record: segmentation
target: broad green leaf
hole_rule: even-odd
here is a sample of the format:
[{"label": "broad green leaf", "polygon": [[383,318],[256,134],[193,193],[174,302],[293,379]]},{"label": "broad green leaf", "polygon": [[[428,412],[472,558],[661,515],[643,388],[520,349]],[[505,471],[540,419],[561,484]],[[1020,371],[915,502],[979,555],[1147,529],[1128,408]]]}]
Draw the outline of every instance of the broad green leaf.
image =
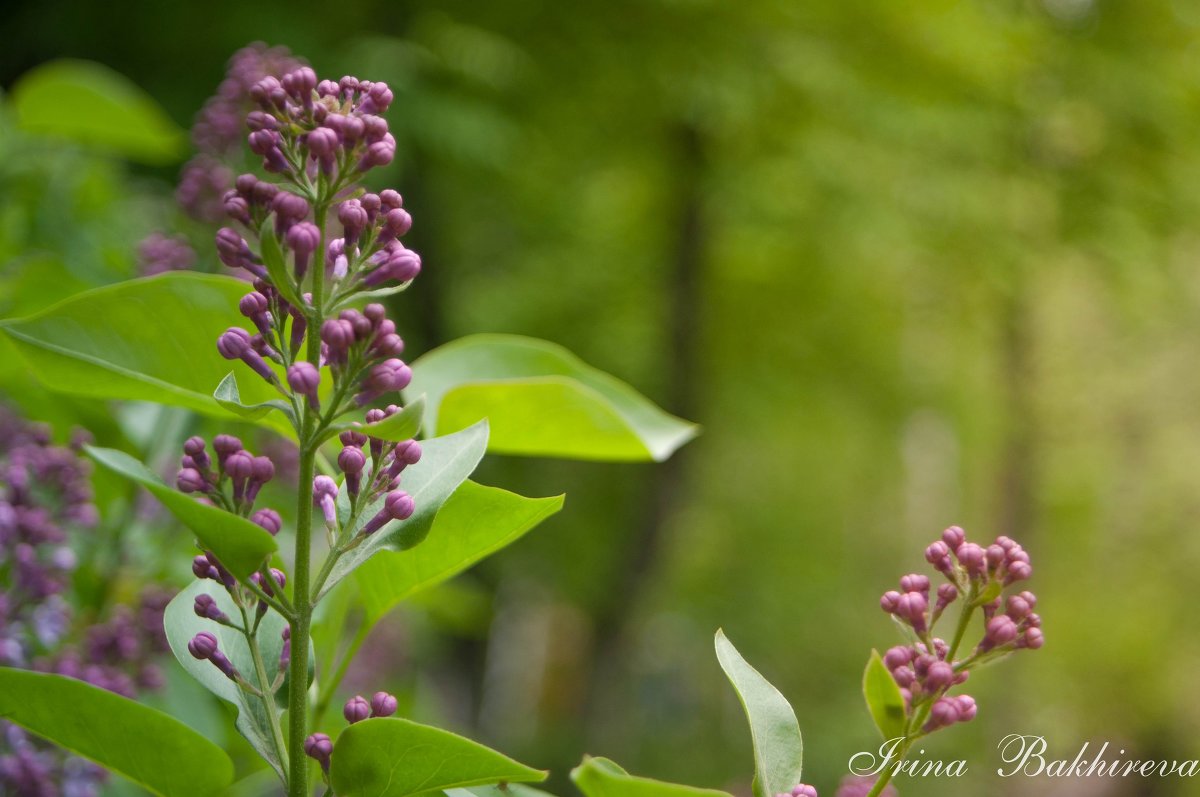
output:
[{"label": "broad green leaf", "polygon": [[354,575],[367,612],[367,622],[374,623],[400,602],[453,576],[515,541],[531,529],[561,509],[564,497],[528,498],[504,490],[467,481],[457,489],[437,514],[427,539],[423,544],[403,552],[382,551],[357,569]]},{"label": "broad green leaf", "polygon": [[446,797],[555,797],[544,791],[519,783],[504,783],[503,785],[491,784],[461,788],[454,788],[445,790]]},{"label": "broad green leaf", "polygon": [[371,437],[397,442],[413,439],[420,430],[424,413],[424,397],[420,396],[412,400],[400,411],[374,424],[343,423],[332,425],[323,439],[328,439],[352,428]]},{"label": "broad green leaf", "polygon": [[425,410],[425,400],[423,396],[419,396],[407,404],[402,410],[381,421],[360,427],[359,431],[371,437],[398,442],[412,439],[416,436],[420,429]]},{"label": "broad green leaf", "polygon": [[12,100],[18,125],[28,132],[66,138],[81,144],[100,148],[144,163],[163,164],[176,162],[185,151],[186,139],[183,132],[151,97],[122,75],[98,63],[63,59],[41,65],[24,74],[13,87]]},{"label": "broad green leaf", "polygon": [[0,717],[127,778],[164,797],[200,797],[217,793],[233,781],[233,764],[219,747],[171,716],[85,682],[62,676],[0,667]]},{"label": "broad green leaf", "polygon": [[714,642],[719,662],[735,689],[747,715],[753,743],[756,773],[754,785],[756,794],[769,796],[788,792],[801,781],[803,758],[803,746],[799,725],[793,709],[783,695],[743,658],[722,631],[718,631]]},{"label": "broad green leaf", "polygon": [[586,797],[731,797],[726,792],[677,784],[630,775],[616,763],[606,758],[585,757],[582,763],[570,773],[571,778]]},{"label": "broad green leaf", "polygon": [[302,300],[296,290],[293,279],[287,268],[283,251],[274,231],[272,218],[268,218],[261,226],[259,236],[262,259],[273,283],[284,299],[295,307],[303,308],[308,304]]},{"label": "broad green leaf", "polygon": [[119,451],[88,446],[86,451],[96,462],[145,487],[182,523],[194,533],[204,548],[213,552],[225,567],[236,577],[243,578],[256,571],[266,557],[278,549],[276,541],[269,533],[249,520],[200,501],[165,484],[141,463],[129,455]]},{"label": "broad green leaf", "polygon": [[895,739],[903,736],[906,717],[905,704],[898,685],[882,660],[878,652],[873,650],[864,672],[863,681],[863,692],[870,714],[885,740]]},{"label": "broad green leaf", "polygon": [[[226,328],[246,324],[237,309],[239,299],[249,290],[247,284],[231,277],[183,272],[174,272],[85,291],[31,317],[0,322],[0,331],[7,335],[30,369],[47,387],[60,392],[105,399],[141,400],[180,406],[226,419],[231,416],[213,400],[212,390],[233,369],[242,376],[240,400],[251,405],[278,398],[278,393],[242,363],[230,363],[218,354],[215,341]],[[274,413],[261,418],[262,424],[290,434],[290,424]]]},{"label": "broad green leaf", "polygon": [[[187,649],[188,642],[198,633],[205,631],[217,636],[220,650],[227,656],[241,675],[252,684],[258,685],[252,654],[243,634],[237,630],[197,616],[193,610],[195,598],[202,593],[212,596],[221,610],[235,622],[242,622],[239,610],[224,588],[216,582],[195,580],[168,604],[164,614],[164,626],[171,649],[184,670],[209,691],[235,706],[238,714],[235,726],[258,753],[281,775],[285,770],[275,744],[266,706],[260,698],[245,691],[222,674],[211,662],[198,660],[191,656]],[[274,611],[267,611],[260,624],[257,637],[268,678],[274,678],[278,673],[279,658],[283,643],[282,633],[287,621]]]},{"label": "broad green leaf", "polygon": [[443,434],[460,429],[485,417],[492,427],[489,450],[499,453],[616,461],[664,460],[697,433],[697,426],[667,414],[624,383],[587,365],[562,347],[540,340],[510,335],[476,335],[459,340],[428,353],[413,364],[414,379],[407,392],[413,395],[424,393],[428,401],[426,429]]},{"label": "broad green leaf", "polygon": [[340,797],[407,797],[432,791],[503,782],[541,782],[547,773],[526,766],[482,745],[444,730],[397,718],[377,718],[355,723],[342,732],[335,743],[330,774],[333,788]]},{"label": "broad green leaf", "polygon": [[295,414],[291,405],[282,399],[275,399],[251,405],[242,403],[240,393],[235,374],[231,371],[218,385],[212,396],[216,402],[226,409],[249,420],[256,420],[261,418],[273,409],[279,411],[293,423],[295,422]]},{"label": "broad green leaf", "polygon": [[365,302],[377,301],[406,291],[412,285],[412,279],[410,281],[396,285],[363,292],[353,292],[337,302],[332,309],[336,311],[350,307],[360,307]]},{"label": "broad green leaf", "polygon": [[[325,594],[354,569],[382,550],[407,551],[425,539],[440,508],[473,471],[485,452],[489,428],[485,421],[460,432],[422,442],[422,457],[418,463],[404,470],[400,488],[409,493],[415,504],[414,514],[404,521],[391,521],[339,559],[320,594]],[[362,509],[349,533],[354,533],[376,514],[383,505],[384,498],[380,497],[373,504]]]}]

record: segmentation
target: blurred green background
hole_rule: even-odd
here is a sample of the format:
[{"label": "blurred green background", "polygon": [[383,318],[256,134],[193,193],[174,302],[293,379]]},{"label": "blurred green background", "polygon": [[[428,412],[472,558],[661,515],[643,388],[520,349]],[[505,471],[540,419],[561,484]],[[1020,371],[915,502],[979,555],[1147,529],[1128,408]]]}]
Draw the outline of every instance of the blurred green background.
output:
[{"label": "blurred green background", "polygon": [[[184,128],[220,80],[229,54],[253,39],[288,46],[326,75],[389,80],[399,98],[389,114],[401,155],[374,184],[403,192],[426,269],[396,314],[412,354],[467,333],[499,330],[551,338],[635,385],[670,411],[703,423],[705,433],[664,466],[617,466],[490,458],[483,481],[536,495],[567,491],[567,510],[523,541],[378,630],[351,684],[373,691],[384,668],[417,719],[443,722],[554,773],[551,790],[569,795],[565,774],[583,752],[614,757],[632,772],[749,794],[750,746],[741,713],[711,653],[717,626],[793,701],[805,733],[808,780],[831,795],[851,753],[878,745],[858,690],[867,653],[897,641],[876,600],[902,573],[925,568],[921,550],[952,522],[981,540],[1008,533],[1030,549],[1048,644],[972,678],[979,718],[928,741],[928,755],[970,761],[962,781],[899,779],[902,794],[1200,795],[1200,786],[1171,779],[1048,782],[998,779],[996,742],[1010,732],[1043,734],[1068,759],[1085,740],[1108,740],[1140,759],[1200,757],[1200,625],[1195,620],[1200,497],[1200,5],[1182,0],[969,0],[920,3],[746,0],[424,2],[78,3],[44,0],[5,9],[0,84],[9,90],[27,70],[62,56],[99,61],[138,83]],[[151,167],[22,131],[6,102],[0,111],[0,316],[27,312],[80,288],[131,276],[137,242],[152,229],[182,228],[207,243],[211,231],[181,225],[170,194],[182,160]],[[106,409],[45,396],[8,358],[3,391],[35,418],[129,435]],[[187,558],[149,561],[181,582]]]}]

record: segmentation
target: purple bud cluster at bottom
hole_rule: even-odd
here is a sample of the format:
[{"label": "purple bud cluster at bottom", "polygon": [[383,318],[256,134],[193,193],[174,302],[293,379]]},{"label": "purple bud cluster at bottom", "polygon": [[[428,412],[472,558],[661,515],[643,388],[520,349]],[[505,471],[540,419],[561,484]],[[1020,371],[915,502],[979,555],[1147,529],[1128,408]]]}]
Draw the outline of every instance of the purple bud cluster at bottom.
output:
[{"label": "purple bud cluster at bottom", "polygon": [[[866,777],[849,775],[842,780],[834,797],[867,797],[876,782],[876,777]],[[889,783],[880,793],[877,797],[898,797],[898,791]]]},{"label": "purple bud cluster at bottom", "polygon": [[817,790],[812,786],[804,784],[797,784],[788,792],[779,793],[774,797],[818,797]]},{"label": "purple bud cluster at bottom", "polygon": [[[343,709],[343,715],[349,724],[354,724],[370,718],[390,717],[396,713],[398,706],[397,698],[386,692],[380,691],[375,693],[369,701],[360,695],[356,695],[346,702]],[[333,744],[329,736],[323,733],[313,733],[304,741],[304,750],[307,755],[320,763],[324,772],[328,773]]]}]

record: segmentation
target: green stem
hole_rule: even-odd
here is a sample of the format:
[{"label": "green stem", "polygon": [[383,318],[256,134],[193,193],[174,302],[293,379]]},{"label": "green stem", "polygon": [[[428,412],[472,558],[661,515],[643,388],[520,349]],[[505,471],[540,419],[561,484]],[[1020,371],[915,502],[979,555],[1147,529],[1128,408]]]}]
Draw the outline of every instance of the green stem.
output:
[{"label": "green stem", "polygon": [[284,771],[288,770],[288,753],[287,746],[284,740],[278,714],[274,701],[273,692],[255,635],[245,630],[249,624],[249,620],[246,609],[242,607],[243,630],[249,648],[251,652],[263,706],[271,726],[276,751]]}]

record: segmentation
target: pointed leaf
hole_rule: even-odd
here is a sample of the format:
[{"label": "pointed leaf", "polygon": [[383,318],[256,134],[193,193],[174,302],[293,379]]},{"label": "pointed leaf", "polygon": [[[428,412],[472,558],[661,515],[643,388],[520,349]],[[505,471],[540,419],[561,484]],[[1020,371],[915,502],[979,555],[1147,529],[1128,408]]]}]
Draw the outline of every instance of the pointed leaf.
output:
[{"label": "pointed leaf", "polygon": [[342,732],[335,744],[330,775],[333,788],[340,797],[407,797],[432,791],[502,782],[538,782],[545,779],[546,773],[526,766],[482,745],[444,730],[396,718],[377,718],[355,723]]},{"label": "pointed leaf", "polygon": [[297,291],[292,277],[287,268],[283,251],[274,231],[272,218],[268,218],[261,226],[259,233],[261,255],[272,282],[285,300],[294,306],[300,308],[308,306],[300,297]]},{"label": "pointed leaf", "polygon": [[[171,649],[184,670],[212,693],[235,706],[238,714],[235,726],[258,753],[281,775],[284,771],[274,741],[267,709],[260,698],[245,691],[226,677],[209,661],[194,659],[187,650],[188,642],[199,632],[206,631],[217,637],[219,649],[229,658],[239,673],[251,683],[257,684],[253,658],[244,636],[240,631],[197,616],[193,609],[196,595],[209,594],[222,611],[235,622],[242,622],[239,610],[224,588],[215,582],[196,580],[169,602],[164,614],[164,626]],[[278,671],[279,658],[283,643],[282,634],[286,621],[274,611],[268,611],[260,623],[257,636],[268,678],[274,678]]]},{"label": "pointed leaf", "polygon": [[166,485],[153,473],[131,456],[119,451],[88,446],[84,448],[90,457],[103,466],[145,487],[182,523],[194,533],[204,548],[213,552],[221,562],[235,577],[244,578],[257,569],[264,559],[278,548],[275,539],[265,530],[246,519],[200,501]]},{"label": "pointed leaf", "polygon": [[587,365],[563,348],[544,341],[512,335],[478,335],[461,339],[428,353],[413,364],[414,379],[407,392],[414,395],[424,393],[428,401],[426,428],[443,435],[487,417],[493,429],[488,449],[501,453],[615,461],[663,460],[697,433],[696,426],[667,414],[624,383]]},{"label": "pointed leaf", "polygon": [[863,681],[863,691],[867,706],[876,725],[886,740],[896,739],[904,735],[906,716],[905,704],[898,685],[882,660],[878,652],[873,650],[864,672]]},{"label": "pointed leaf", "polygon": [[[47,387],[60,392],[105,399],[141,400],[181,406],[209,415],[228,419],[228,411],[213,401],[212,390],[232,369],[247,376],[241,380],[241,401],[251,405],[279,397],[277,393],[245,365],[224,360],[216,351],[216,340],[225,329],[246,323],[237,310],[239,298],[248,291],[246,283],[231,277],[184,272],[174,272],[85,291],[33,316],[0,322],[0,331],[8,336],[27,365]],[[290,434],[290,424],[274,413],[262,417],[261,424]]]},{"label": "pointed leaf", "polygon": [[582,763],[570,773],[572,780],[586,797],[731,797],[726,792],[677,784],[630,775],[613,761],[605,758],[585,757]]},{"label": "pointed leaf", "polygon": [[217,793],[233,781],[233,765],[224,751],[171,716],[85,682],[61,676],[0,667],[0,719],[7,720],[127,778],[164,797],[200,797]]},{"label": "pointed leaf", "polygon": [[295,419],[293,408],[287,402],[281,399],[275,399],[250,405],[242,403],[235,373],[230,372],[220,383],[213,394],[213,398],[224,408],[249,420],[256,420],[261,418],[273,409],[282,412],[294,425]]},{"label": "pointed leaf", "polygon": [[124,76],[98,63],[65,59],[46,63],[29,71],[19,79],[13,89],[12,98],[18,125],[26,131],[63,138],[116,153],[134,160],[152,164],[174,163],[183,154],[186,140],[183,132],[150,96]]},{"label": "pointed leaf", "polygon": [[428,537],[423,544],[403,552],[382,551],[357,569],[355,578],[367,612],[366,622],[373,623],[402,601],[459,573],[486,557],[515,541],[531,529],[561,509],[564,497],[528,498],[504,490],[467,481],[458,488],[437,514]]},{"label": "pointed leaf", "polygon": [[[434,518],[440,508],[469,476],[485,453],[488,434],[488,423],[482,422],[460,432],[422,442],[422,460],[404,470],[400,487],[413,498],[415,506],[414,514],[404,521],[391,521],[339,559],[320,594],[325,595],[344,577],[381,550],[405,551],[423,541],[433,524]],[[360,512],[351,533],[355,533],[382,508],[385,499],[381,497]]]},{"label": "pointed leaf", "polygon": [[491,784],[461,788],[446,789],[444,793],[449,797],[555,797],[544,791],[519,783],[505,783],[501,785]]},{"label": "pointed leaf", "polygon": [[788,792],[801,781],[803,758],[803,746],[799,725],[792,708],[783,695],[743,658],[721,630],[716,633],[715,644],[718,660],[735,689],[747,715],[752,737],[756,770],[755,793],[768,796]]},{"label": "pointed leaf", "polygon": [[399,442],[415,438],[420,430],[425,409],[424,396],[412,400],[400,411],[374,424],[341,423],[331,426],[324,438],[331,438],[345,431],[352,429],[372,437],[388,441]]}]

